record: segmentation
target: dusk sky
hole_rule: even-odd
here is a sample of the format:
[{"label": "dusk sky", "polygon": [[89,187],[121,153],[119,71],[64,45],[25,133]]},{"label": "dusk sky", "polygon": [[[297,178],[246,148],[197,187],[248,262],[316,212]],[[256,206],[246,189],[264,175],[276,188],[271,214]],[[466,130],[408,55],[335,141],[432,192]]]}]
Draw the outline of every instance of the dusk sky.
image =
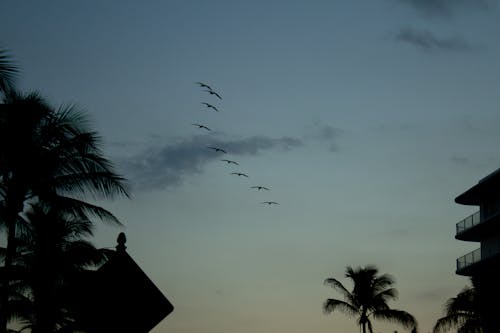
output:
[{"label": "dusk sky", "polygon": [[[23,91],[37,90],[56,106],[73,103],[87,111],[95,128],[102,136],[106,153],[132,185],[132,199],[100,203],[119,217],[126,228],[99,226],[94,243],[101,247],[114,247],[119,231],[126,232],[128,251],[176,308],[152,333],[333,333],[359,333],[357,322],[341,313],[323,314],[321,305],[327,299],[342,296],[322,282],[332,276],[351,286],[344,278],[345,267],[372,264],[395,277],[400,298],[389,305],[412,313],[419,322],[419,332],[429,332],[442,313],[443,302],[457,294],[469,281],[455,274],[455,260],[480,245],[454,240],[455,224],[479,208],[456,205],[453,199],[500,166],[500,2],[495,0],[399,0],[263,1],[259,0],[65,1],[4,0],[0,4],[0,47],[7,49],[21,70],[16,86]],[[401,327],[374,321],[374,333],[405,332]],[[196,81],[206,82],[223,97],[221,101],[197,86]],[[219,146],[227,150],[226,156],[206,147]],[[206,124],[213,132],[197,128],[192,123]],[[268,186],[270,191],[251,189],[255,185]],[[223,158],[238,161],[240,166],[224,163]],[[205,107],[202,102],[213,104],[220,112]],[[277,201],[280,205],[264,205],[262,201]],[[243,171],[249,178],[230,174]]]}]

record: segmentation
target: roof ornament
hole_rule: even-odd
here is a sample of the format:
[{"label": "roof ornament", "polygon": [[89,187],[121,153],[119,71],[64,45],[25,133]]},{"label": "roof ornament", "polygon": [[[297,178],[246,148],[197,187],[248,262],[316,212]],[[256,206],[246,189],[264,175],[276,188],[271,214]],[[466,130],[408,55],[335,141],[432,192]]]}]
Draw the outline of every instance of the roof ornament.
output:
[{"label": "roof ornament", "polygon": [[116,247],[117,252],[125,252],[126,246],[125,247],[126,240],[126,236],[124,232],[120,232],[120,233],[118,236],[117,241],[118,245]]}]

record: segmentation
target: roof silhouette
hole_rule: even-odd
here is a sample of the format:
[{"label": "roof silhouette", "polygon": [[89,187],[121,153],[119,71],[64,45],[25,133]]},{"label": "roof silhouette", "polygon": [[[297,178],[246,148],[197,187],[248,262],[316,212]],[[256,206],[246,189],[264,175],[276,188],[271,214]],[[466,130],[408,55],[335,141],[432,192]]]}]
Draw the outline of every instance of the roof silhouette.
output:
[{"label": "roof silhouette", "polygon": [[125,236],[122,232],[118,239],[119,244],[115,253],[108,261],[96,271],[86,271],[79,280],[77,295],[78,310],[81,315],[84,326],[92,333],[124,332],[135,333],[144,333],[148,332],[174,310],[173,305],[154,284],[125,250]]}]

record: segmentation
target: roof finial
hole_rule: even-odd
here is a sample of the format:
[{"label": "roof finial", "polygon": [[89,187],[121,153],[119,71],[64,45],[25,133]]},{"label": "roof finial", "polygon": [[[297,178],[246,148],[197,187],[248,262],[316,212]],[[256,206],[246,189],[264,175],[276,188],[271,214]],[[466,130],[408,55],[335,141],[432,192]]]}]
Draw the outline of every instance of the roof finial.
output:
[{"label": "roof finial", "polygon": [[118,236],[117,241],[118,245],[116,246],[116,250],[119,252],[125,252],[126,246],[125,247],[126,240],[126,236],[124,232],[121,232]]}]

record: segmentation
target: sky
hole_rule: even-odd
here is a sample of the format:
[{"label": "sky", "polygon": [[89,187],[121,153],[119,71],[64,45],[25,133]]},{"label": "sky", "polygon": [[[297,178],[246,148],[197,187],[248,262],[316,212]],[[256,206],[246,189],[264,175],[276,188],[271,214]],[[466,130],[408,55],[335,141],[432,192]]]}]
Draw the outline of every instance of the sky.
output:
[{"label": "sky", "polygon": [[[153,329],[152,333],[183,333],[360,332],[354,320],[341,313],[323,314],[322,302],[342,296],[322,282],[332,276],[351,287],[344,277],[345,267],[373,264],[395,278],[400,297],[389,305],[412,313],[419,322],[419,332],[429,332],[442,313],[442,304],[468,284],[467,278],[455,275],[455,260],[480,245],[454,240],[455,224],[479,208],[455,204],[453,199],[500,166],[500,39],[500,3],[495,0],[427,0],[241,1],[237,0],[91,1],[5,1],[0,2],[0,46],[7,49],[21,70],[16,86],[23,91],[37,90],[55,106],[73,104],[85,110],[102,138],[105,152],[131,184],[132,198],[100,203],[120,218],[125,227],[98,226],[94,242],[100,247],[114,247],[119,232],[126,232],[128,252],[174,305],[176,310]],[[405,332],[401,327],[374,321],[374,332]],[[204,81],[221,95],[222,101],[195,84]],[[217,153],[207,147],[223,147],[228,154]],[[202,101],[218,107],[219,113],[203,105]],[[220,161],[225,158],[239,162],[239,166]],[[251,189],[258,185],[268,186],[270,191]],[[212,131],[196,128],[196,123],[207,125]],[[265,205],[263,201],[276,201],[280,205]],[[248,178],[230,173],[244,172]]]}]

